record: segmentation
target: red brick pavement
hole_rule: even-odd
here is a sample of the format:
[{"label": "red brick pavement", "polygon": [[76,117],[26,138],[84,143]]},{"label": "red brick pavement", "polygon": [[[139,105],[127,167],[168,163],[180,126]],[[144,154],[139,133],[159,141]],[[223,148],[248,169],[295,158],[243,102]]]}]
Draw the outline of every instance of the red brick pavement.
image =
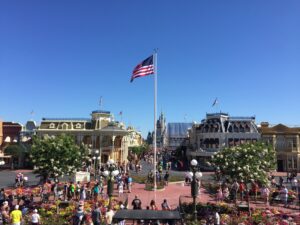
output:
[{"label": "red brick pavement", "polygon": [[[132,208],[131,203],[136,194],[141,199],[142,203],[142,207],[144,210],[148,204],[149,206],[151,199],[156,199],[156,203],[160,210],[161,204],[166,198],[171,208],[176,208],[179,204],[179,200],[180,196],[183,202],[189,202],[193,200],[190,196],[191,191],[191,187],[183,185],[183,183],[170,183],[168,187],[167,185],[164,190],[160,190],[155,192],[153,191],[148,191],[144,190],[145,184],[139,184],[135,183],[132,189],[132,193],[128,194],[128,198],[129,208]],[[289,208],[283,208],[282,204],[278,204],[270,206],[266,206],[263,202],[258,201],[257,203],[251,202],[249,207],[256,208],[275,208],[286,213],[295,214],[295,213],[300,216],[299,211],[299,207],[293,206]],[[209,202],[212,203],[216,203],[215,197],[207,193],[205,189],[201,188],[200,193],[197,199],[197,202],[201,202],[205,203]]]}]

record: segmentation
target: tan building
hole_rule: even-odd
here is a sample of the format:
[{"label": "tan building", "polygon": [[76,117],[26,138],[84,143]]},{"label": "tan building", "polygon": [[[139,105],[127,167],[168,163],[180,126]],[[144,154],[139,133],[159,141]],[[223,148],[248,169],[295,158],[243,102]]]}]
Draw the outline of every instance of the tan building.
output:
[{"label": "tan building", "polygon": [[263,140],[273,145],[277,155],[277,170],[280,171],[287,171],[285,172],[296,170],[300,173],[300,127],[288,127],[282,124],[280,124],[270,127],[268,123],[264,122],[265,123],[261,123],[260,131]]},{"label": "tan building", "polygon": [[143,142],[143,141],[142,137],[141,132],[138,131],[133,128],[135,127],[130,126],[129,125],[127,129],[128,133],[128,137],[127,135],[128,141],[128,147],[130,147],[141,146]]},{"label": "tan building", "polygon": [[128,152],[128,132],[123,124],[113,121],[111,113],[108,111],[101,110],[97,110],[92,112],[91,119],[79,118],[43,118],[40,126],[37,130],[37,135],[42,136],[46,135],[53,136],[58,135],[63,133],[71,135],[75,137],[78,144],[83,143],[89,146],[91,156],[98,152],[100,157],[101,163],[106,163],[108,159],[112,159],[119,163],[127,162]]}]

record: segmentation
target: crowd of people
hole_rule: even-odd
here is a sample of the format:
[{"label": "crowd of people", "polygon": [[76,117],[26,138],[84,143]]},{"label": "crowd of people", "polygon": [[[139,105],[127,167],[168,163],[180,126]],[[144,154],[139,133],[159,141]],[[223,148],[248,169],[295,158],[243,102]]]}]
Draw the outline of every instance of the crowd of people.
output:
[{"label": "crowd of people", "polygon": [[[288,207],[289,203],[289,192],[296,191],[294,195],[292,195],[290,199],[295,199],[300,197],[300,195],[296,196],[298,191],[297,190],[297,184],[298,182],[296,178],[292,179],[290,182],[294,181],[291,185],[291,189],[288,189],[288,183],[284,183],[282,177],[279,177],[279,181],[277,182],[274,176],[270,176],[269,181],[270,185],[262,185],[252,179],[251,184],[247,184],[243,181],[238,182],[236,179],[232,184],[226,181],[220,183],[217,189],[216,198],[217,202],[223,201],[236,203],[238,199],[239,201],[253,200],[255,203],[258,199],[259,196],[264,202],[267,205],[277,202],[281,202],[284,206],[284,207]],[[300,201],[300,199],[297,200]]]}]

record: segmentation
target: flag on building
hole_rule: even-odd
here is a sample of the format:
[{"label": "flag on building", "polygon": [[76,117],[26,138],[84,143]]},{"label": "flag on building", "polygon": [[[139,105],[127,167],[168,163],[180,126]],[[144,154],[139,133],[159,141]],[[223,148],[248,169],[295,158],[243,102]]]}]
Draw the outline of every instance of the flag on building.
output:
[{"label": "flag on building", "polygon": [[213,103],[212,106],[213,107],[218,104],[218,99],[216,98]]},{"label": "flag on building", "polygon": [[136,78],[146,76],[152,74],[154,74],[154,68],[153,55],[152,55],[137,65],[134,69],[132,73],[131,79],[130,82],[131,82]]}]

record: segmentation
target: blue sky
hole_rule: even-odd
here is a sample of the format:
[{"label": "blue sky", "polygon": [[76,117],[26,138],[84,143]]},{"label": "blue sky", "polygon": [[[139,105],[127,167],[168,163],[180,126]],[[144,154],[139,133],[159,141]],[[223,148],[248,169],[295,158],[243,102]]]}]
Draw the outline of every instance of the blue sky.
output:
[{"label": "blue sky", "polygon": [[[39,122],[42,117],[88,117],[91,111],[99,108],[99,98],[103,95],[103,108],[115,113],[117,121],[119,112],[123,110],[123,119],[127,125],[131,124],[141,130],[144,135],[153,128],[153,76],[136,79],[133,83],[129,82],[132,71],[136,64],[152,54],[154,48],[158,48],[158,113],[163,110],[169,122],[192,121],[199,121],[204,118],[206,112],[224,111],[234,116],[256,116],[257,122],[268,121],[273,124],[280,123],[292,125],[300,125],[300,1],[295,0],[287,1],[269,0],[237,1],[185,1],[163,0],[143,1],[139,0],[91,1],[58,0],[50,1],[30,0],[26,1],[1,0],[0,7],[0,89],[2,93],[0,100],[0,119],[7,121],[18,121],[22,123],[32,118]],[[215,108],[210,107],[217,96],[220,104]],[[34,110],[34,116],[29,115]]]}]

